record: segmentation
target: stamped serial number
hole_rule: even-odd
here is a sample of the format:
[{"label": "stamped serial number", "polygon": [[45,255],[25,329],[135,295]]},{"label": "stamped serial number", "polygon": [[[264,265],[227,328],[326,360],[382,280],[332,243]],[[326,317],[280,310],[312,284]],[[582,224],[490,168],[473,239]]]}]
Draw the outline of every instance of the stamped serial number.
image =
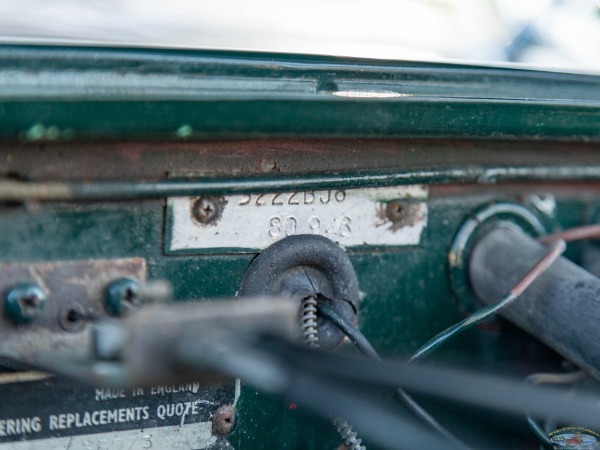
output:
[{"label": "stamped serial number", "polygon": [[277,215],[270,218],[268,229],[268,234],[273,240],[283,236],[291,236],[297,234],[323,234],[329,237],[348,238],[352,232],[352,221],[350,217],[346,215],[324,220],[314,215],[305,220],[299,220],[296,216],[292,215],[282,216]]},{"label": "stamped serial number", "polygon": [[340,203],[344,201],[347,193],[343,190],[330,190],[326,191],[312,192],[278,193],[274,194],[242,195],[237,205],[244,206],[248,205],[265,206],[271,205],[274,206],[293,205],[291,206],[302,205],[325,204],[332,202]]}]

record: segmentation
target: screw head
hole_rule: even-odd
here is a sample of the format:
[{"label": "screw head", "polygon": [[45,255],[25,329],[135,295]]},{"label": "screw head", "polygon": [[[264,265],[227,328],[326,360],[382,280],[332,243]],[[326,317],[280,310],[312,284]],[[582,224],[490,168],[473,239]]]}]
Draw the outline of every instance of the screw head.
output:
[{"label": "screw head", "polygon": [[404,217],[405,213],[405,205],[401,201],[397,200],[393,200],[388,203],[386,207],[386,215],[390,221],[394,223],[400,221]]},{"label": "screw head", "polygon": [[120,278],[110,283],[106,289],[105,298],[105,305],[110,314],[115,316],[119,316],[135,307],[139,306],[141,302],[139,294],[139,285],[137,281],[126,278]]},{"label": "screw head", "polygon": [[207,197],[202,197],[197,200],[194,204],[192,208],[192,212],[194,219],[203,224],[209,223],[210,222],[217,218],[219,211],[219,207],[217,203],[214,199]]},{"label": "screw head", "polygon": [[32,283],[24,283],[15,286],[6,293],[5,298],[4,307],[6,316],[12,321],[17,324],[23,324],[30,323],[36,319],[41,313],[44,307],[46,300],[46,295],[42,289],[37,285]]},{"label": "screw head", "polygon": [[406,226],[412,226],[424,218],[423,212],[419,204],[411,201],[393,200],[388,202],[385,209],[385,215],[392,225],[390,229],[394,231]]},{"label": "screw head", "polygon": [[224,436],[232,432],[235,422],[235,408],[231,405],[226,405],[219,408],[214,414],[212,418],[213,432]]}]

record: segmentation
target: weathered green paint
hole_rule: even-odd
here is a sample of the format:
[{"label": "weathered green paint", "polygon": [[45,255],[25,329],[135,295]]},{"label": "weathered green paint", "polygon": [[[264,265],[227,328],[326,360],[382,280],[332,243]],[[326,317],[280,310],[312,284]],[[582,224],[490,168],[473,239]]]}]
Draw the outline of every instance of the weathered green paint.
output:
[{"label": "weathered green paint", "polygon": [[[147,201],[142,203],[84,204],[51,204],[32,211],[19,207],[3,207],[0,211],[0,252],[4,261],[28,261],[139,256],[147,258],[150,278],[164,278],[173,282],[176,299],[198,299],[234,296],[253,255],[203,255],[167,256],[163,254],[165,210],[161,201]],[[480,194],[463,197],[434,197],[429,200],[429,224],[424,232],[421,245],[413,248],[350,252],[350,256],[358,275],[361,289],[365,294],[360,307],[359,316],[362,329],[381,353],[397,357],[407,356],[441,329],[461,319],[460,308],[450,289],[448,279],[447,252],[456,232],[469,213],[492,200],[509,198],[500,185],[497,196]],[[327,422],[305,417],[304,413],[245,387],[239,406],[239,422],[231,440],[238,449],[267,448],[295,448],[318,449],[335,447],[337,439]],[[510,326],[502,325],[496,330],[474,330],[440,350],[433,359],[490,371],[501,370],[519,376],[554,364],[557,358]],[[554,226],[572,226],[584,219],[585,211],[597,206],[594,202],[571,196],[558,201]],[[506,435],[501,441],[491,425],[480,429],[478,439],[487,437],[496,448],[520,448],[519,436]],[[464,422],[452,425],[460,436],[472,434]],[[447,410],[442,410],[441,420],[453,420]]]},{"label": "weathered green paint", "polygon": [[598,140],[600,136],[600,82],[597,77],[472,66],[442,65],[341,58],[226,52],[0,46],[0,138],[30,142],[48,142],[63,140],[163,139],[273,137],[364,137],[558,138]]},{"label": "weathered green paint", "polygon": [[365,100],[331,98],[325,99],[301,100],[205,100],[200,102],[86,101],[29,101],[25,102],[5,101],[0,105],[0,137],[27,141],[27,131],[38,124],[55,127],[59,130],[69,130],[69,136],[80,140],[93,139],[176,139],[178,129],[184,124],[195,130],[193,138],[249,138],[304,136],[309,137],[327,137],[492,138],[513,137],[587,139],[600,140],[600,109],[596,106],[559,105],[542,103],[459,100]]},{"label": "weathered green paint", "polygon": [[[439,331],[462,318],[461,306],[450,288],[447,254],[456,232],[469,214],[490,201],[523,201],[517,193],[528,187],[499,184],[484,190],[492,182],[598,181],[600,168],[595,152],[600,136],[600,81],[597,77],[469,66],[227,52],[0,46],[0,139],[4,142],[7,166],[15,153],[27,161],[3,173],[0,189],[1,200],[54,200],[48,204],[0,202],[0,258],[8,263],[140,256],[146,258],[150,279],[168,279],[178,300],[235,296],[253,254],[207,254],[165,255],[165,196],[215,194],[338,187],[344,188],[416,183],[473,183],[464,191],[430,196],[428,224],[419,247],[366,249],[350,252],[364,297],[359,310],[360,326],[380,353],[405,358]],[[230,439],[237,449],[289,448],[308,449],[336,448],[338,439],[327,420],[318,420],[291,406],[244,387],[238,407],[238,424]],[[520,377],[539,370],[557,368],[558,356],[511,326],[499,321],[484,329],[471,330],[434,354],[434,360]],[[480,420],[486,415],[446,408],[432,401],[424,403],[463,440],[496,449],[537,448],[521,418],[505,419],[491,413],[488,425]],[[202,140],[253,138],[295,137],[281,154],[276,142],[266,158],[247,156],[264,144],[248,145],[244,166],[238,167],[222,141],[207,154],[214,164],[203,165]],[[584,224],[599,206],[592,196],[573,190],[559,195],[555,215],[544,218],[550,229]],[[61,160],[90,152],[94,158],[81,160],[80,168],[98,160],[119,144],[120,176],[114,176],[108,164],[91,177],[82,168],[75,176],[55,174]],[[347,139],[326,148],[327,169],[298,160],[290,164],[296,145],[310,157],[315,143],[301,141],[310,137]],[[463,138],[461,142],[412,141],[364,144],[348,138]],[[371,170],[335,161],[345,157],[336,147],[356,150]],[[170,151],[160,143],[181,144],[175,180],[168,165]],[[52,142],[53,176],[34,166],[46,155]],[[568,256],[578,261],[580,246],[570,247]],[[19,85],[22,80],[40,81],[48,75],[54,84],[42,81]],[[21,181],[26,179],[49,181],[50,185]],[[550,148],[557,139],[562,145],[556,152]],[[275,160],[287,173],[277,174]],[[570,144],[575,143],[579,152],[571,153]],[[505,152],[514,143],[519,151]]]},{"label": "weathered green paint", "polygon": [[20,283],[7,291],[3,300],[4,312],[7,318],[17,324],[27,324],[33,322],[41,313],[45,305],[46,297],[45,293],[38,285],[30,283]]}]

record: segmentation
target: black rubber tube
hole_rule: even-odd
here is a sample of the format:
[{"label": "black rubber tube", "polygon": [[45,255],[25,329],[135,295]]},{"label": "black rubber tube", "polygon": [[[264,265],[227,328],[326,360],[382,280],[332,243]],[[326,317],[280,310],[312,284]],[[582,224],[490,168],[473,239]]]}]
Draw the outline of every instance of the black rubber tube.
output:
[{"label": "black rubber tube", "polygon": [[[595,378],[600,379],[600,279],[561,256],[535,281],[526,289],[518,300],[500,312],[502,316],[539,339],[565,357],[591,373]],[[515,227],[499,226],[488,233],[475,244],[469,262],[469,274],[472,287],[477,297],[485,304],[495,303],[548,249]]]}]

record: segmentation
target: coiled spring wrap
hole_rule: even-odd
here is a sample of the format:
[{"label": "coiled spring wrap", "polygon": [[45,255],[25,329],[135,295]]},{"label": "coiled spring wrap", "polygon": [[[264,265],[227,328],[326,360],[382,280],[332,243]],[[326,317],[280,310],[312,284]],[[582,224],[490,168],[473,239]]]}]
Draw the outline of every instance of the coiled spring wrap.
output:
[{"label": "coiled spring wrap", "polygon": [[340,419],[335,419],[334,424],[344,443],[348,450],[366,450],[365,446],[362,445],[362,440],[357,438],[357,433],[353,431],[352,427],[346,422]]},{"label": "coiled spring wrap", "polygon": [[307,346],[315,348],[319,348],[317,329],[317,300],[315,296],[311,295],[303,299],[301,307],[302,312],[301,317],[301,327],[302,337]]},{"label": "coiled spring wrap", "polygon": [[[315,348],[319,348],[317,322],[317,296],[311,295],[302,300],[301,307],[301,326],[302,338],[307,346]],[[334,424],[344,444],[348,450],[366,450],[366,447],[361,445],[362,441],[357,438],[357,434],[347,422],[339,419],[335,419]]]}]

